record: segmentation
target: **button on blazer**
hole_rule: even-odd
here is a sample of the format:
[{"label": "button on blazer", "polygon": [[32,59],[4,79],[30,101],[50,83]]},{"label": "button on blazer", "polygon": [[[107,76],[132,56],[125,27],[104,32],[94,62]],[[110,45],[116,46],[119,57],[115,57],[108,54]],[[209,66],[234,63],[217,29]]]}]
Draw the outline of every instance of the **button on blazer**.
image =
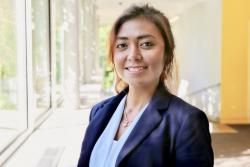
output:
[{"label": "button on blazer", "polygon": [[[116,167],[212,167],[214,163],[213,151],[211,144],[211,137],[209,131],[209,127],[208,120],[204,112],[168,92],[163,84],[159,84],[152,98],[140,119],[135,126],[120,152],[116,161]],[[90,121],[85,133],[85,136],[82,145],[80,157],[78,163],[78,167],[88,167],[91,153],[95,144],[105,128],[121,100],[126,95],[130,88],[126,88],[117,95],[107,99],[95,105],[92,109],[90,115]]]}]

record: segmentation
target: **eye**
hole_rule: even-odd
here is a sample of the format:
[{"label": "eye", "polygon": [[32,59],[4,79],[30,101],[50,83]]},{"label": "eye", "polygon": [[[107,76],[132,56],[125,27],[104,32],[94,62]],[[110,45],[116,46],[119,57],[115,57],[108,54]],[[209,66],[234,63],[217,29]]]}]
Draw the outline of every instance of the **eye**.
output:
[{"label": "eye", "polygon": [[117,45],[116,43],[116,48],[119,49],[123,49],[127,47],[127,44],[125,43],[118,43]]},{"label": "eye", "polygon": [[144,49],[149,49],[153,47],[154,45],[154,43],[149,41],[145,42],[144,42],[140,44],[140,47]]}]

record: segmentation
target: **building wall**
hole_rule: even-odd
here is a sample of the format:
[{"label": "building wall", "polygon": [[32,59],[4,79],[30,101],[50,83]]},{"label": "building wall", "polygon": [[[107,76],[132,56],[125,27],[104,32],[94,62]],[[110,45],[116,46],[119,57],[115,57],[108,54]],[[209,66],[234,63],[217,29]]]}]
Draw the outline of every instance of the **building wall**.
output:
[{"label": "building wall", "polygon": [[249,101],[248,85],[250,75],[249,70],[249,38],[250,4],[250,0],[241,0],[237,1],[229,0],[223,0],[222,27],[222,52],[221,75],[221,98],[222,102],[221,115],[221,122],[228,123],[250,123],[248,107],[250,102]]},{"label": "building wall", "polygon": [[179,71],[180,79],[184,79],[189,82],[189,86],[188,91],[189,93],[220,83],[220,66],[221,44],[221,0],[213,0],[211,1],[206,1],[199,3],[193,7],[189,8],[179,15],[177,20],[173,23],[173,28],[174,34],[176,41],[176,54],[179,64]]}]

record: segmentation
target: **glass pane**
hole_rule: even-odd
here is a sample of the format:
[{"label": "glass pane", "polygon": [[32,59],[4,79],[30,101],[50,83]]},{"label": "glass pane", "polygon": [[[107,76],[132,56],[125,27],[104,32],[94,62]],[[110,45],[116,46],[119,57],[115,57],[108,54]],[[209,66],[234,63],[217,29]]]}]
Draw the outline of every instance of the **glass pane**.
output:
[{"label": "glass pane", "polygon": [[13,111],[17,109],[17,99],[16,80],[17,70],[16,45],[16,33],[15,29],[16,25],[15,18],[15,11],[11,9],[15,8],[14,7],[12,3],[6,0],[1,4],[0,9],[0,43],[0,97],[0,109],[3,110]]},{"label": "glass pane", "polygon": [[36,113],[36,117],[37,117],[45,111],[47,111],[50,106],[50,59],[49,36],[49,9],[48,0],[32,0],[32,21],[33,25],[32,30],[32,47],[33,59],[32,57],[33,63],[33,85],[35,101]]},{"label": "glass pane", "polygon": [[21,1],[18,2],[14,0],[2,0],[0,7],[0,153],[20,132],[26,128],[26,103],[26,89],[25,85],[26,81],[25,76],[25,35],[25,26],[23,22],[18,23],[20,20],[24,20],[25,15],[25,5],[20,5],[18,9],[17,7]]},{"label": "glass pane", "polygon": [[55,47],[56,53],[56,95],[57,103],[60,103],[62,100],[62,93],[63,89],[62,84],[63,65],[64,55],[64,32],[63,13],[62,2],[61,0],[57,0],[56,3],[56,14],[55,12],[56,18],[55,16],[56,22],[56,43]]}]

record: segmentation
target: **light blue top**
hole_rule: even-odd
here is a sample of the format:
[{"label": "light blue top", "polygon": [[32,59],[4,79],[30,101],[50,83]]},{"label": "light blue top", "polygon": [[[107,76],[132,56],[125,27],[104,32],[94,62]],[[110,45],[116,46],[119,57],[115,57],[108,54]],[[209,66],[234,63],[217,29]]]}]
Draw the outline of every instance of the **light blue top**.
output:
[{"label": "light blue top", "polygon": [[115,167],[116,160],[121,150],[129,135],[138,121],[141,116],[147,105],[144,106],[130,125],[119,139],[118,141],[114,140],[117,131],[123,114],[126,99],[126,95],[121,101],[118,106],[116,110],[110,120],[107,126],[97,141],[92,151],[89,164],[90,167]]}]

